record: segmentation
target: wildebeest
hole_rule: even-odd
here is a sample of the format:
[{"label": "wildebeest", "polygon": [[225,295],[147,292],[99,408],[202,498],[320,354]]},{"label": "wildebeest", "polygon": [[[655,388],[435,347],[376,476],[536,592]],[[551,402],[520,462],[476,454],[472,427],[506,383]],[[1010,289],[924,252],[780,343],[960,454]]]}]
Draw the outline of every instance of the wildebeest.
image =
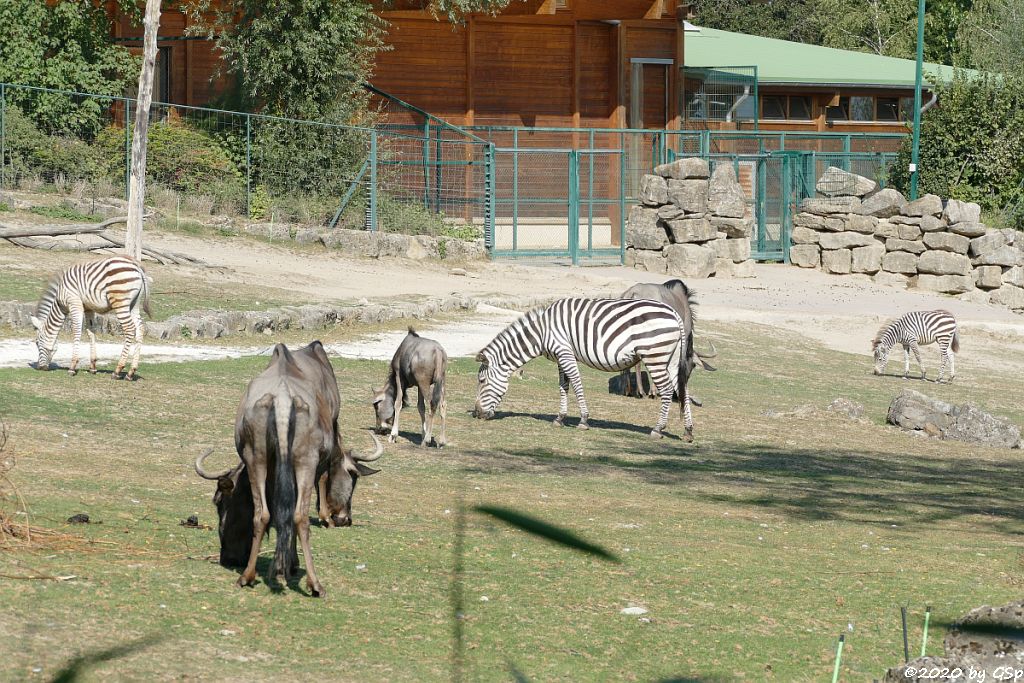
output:
[{"label": "wildebeest", "polygon": [[[698,362],[707,370],[713,371],[717,369],[705,361],[717,355],[712,342],[710,353],[702,354],[696,350],[693,343],[696,299],[695,294],[681,279],[671,279],[662,284],[648,283],[639,283],[628,288],[620,297],[626,299],[649,299],[671,305],[683,321],[689,352],[687,359],[687,375],[691,373]],[[639,363],[635,366],[636,378],[636,389],[639,395],[643,395],[644,389],[641,377],[641,367]],[[628,393],[630,384],[626,381],[625,385]],[[651,386],[651,395],[655,395]]]},{"label": "wildebeest", "polygon": [[[397,349],[392,359],[387,380],[384,386],[373,391],[373,403],[378,433],[383,433],[390,430],[389,441],[394,443],[399,431],[399,419],[401,408],[408,405],[407,393],[413,385],[418,388],[418,408],[421,419],[422,435],[421,446],[426,447],[431,442],[435,415],[440,412],[440,436],[434,440],[439,448],[446,444],[446,420],[445,377],[447,362],[447,354],[438,342],[419,336],[411,326],[406,336]],[[429,396],[430,416],[426,416],[425,399]]]},{"label": "wildebeest", "polygon": [[[215,497],[221,518],[222,560],[238,558],[240,511],[251,505],[249,552],[246,567],[238,581],[240,587],[255,583],[255,565],[261,542],[272,520],[277,536],[274,559],[269,570],[268,582],[282,574],[287,582],[295,566],[294,533],[298,535],[306,564],[308,589],[315,597],[326,594],[316,575],[310,551],[308,509],[315,483],[322,495],[320,517],[342,525],[350,522],[350,501],[357,477],[377,472],[359,463],[378,458],[382,450],[378,441],[376,454],[363,459],[341,449],[337,424],[340,400],[335,376],[322,345],[317,341],[293,353],[282,344],[276,345],[267,368],[249,383],[236,415],[235,444],[242,463],[218,477],[218,493]],[[244,471],[251,489],[249,502],[233,492]],[[202,477],[215,478],[202,471],[202,455],[195,467]]]},{"label": "wildebeest", "polygon": [[[216,474],[208,473],[204,466],[205,459],[214,451],[209,448],[197,458],[194,466],[198,475],[206,479],[218,481],[213,500],[218,514],[218,529],[220,541],[220,564],[226,567],[243,567],[247,564],[252,547],[254,510],[251,487],[248,482],[248,471],[241,460],[235,467]],[[326,462],[321,462],[318,468],[317,508],[322,524],[330,527],[351,525],[351,501],[358,478],[380,472],[362,463],[378,459],[383,450],[380,441],[371,433],[376,452],[368,456],[362,456],[348,449],[341,449]],[[291,565],[294,570],[299,565],[293,537]]]}]

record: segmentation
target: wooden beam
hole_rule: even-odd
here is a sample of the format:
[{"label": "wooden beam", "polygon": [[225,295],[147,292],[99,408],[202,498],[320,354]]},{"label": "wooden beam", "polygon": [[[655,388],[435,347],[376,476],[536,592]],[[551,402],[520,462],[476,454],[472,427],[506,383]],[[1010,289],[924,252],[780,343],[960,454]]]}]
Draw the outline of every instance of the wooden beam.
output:
[{"label": "wooden beam", "polygon": [[645,14],[643,19],[654,20],[661,19],[665,10],[664,0],[653,0],[652,4]]},{"label": "wooden beam", "polygon": [[670,92],[669,101],[669,117],[668,128],[674,130],[680,130],[682,126],[681,97],[683,78],[681,71],[684,64],[684,40],[685,32],[682,19],[679,19],[676,24],[674,64],[668,67],[671,71],[669,79]]},{"label": "wooden beam", "polygon": [[545,0],[538,9],[537,14],[541,14],[552,15],[556,14],[557,6],[557,0]]},{"label": "wooden beam", "polygon": [[475,66],[475,39],[476,17],[470,16],[466,26],[467,35],[466,40],[466,73],[465,96],[465,106],[466,110],[465,125],[470,126],[474,125],[475,113],[473,86]]},{"label": "wooden beam", "polygon": [[626,27],[621,22],[616,28],[616,38],[617,44],[615,93],[616,101],[615,113],[616,127],[623,128],[627,127],[626,112],[626,100],[625,96],[626,88],[625,77],[627,72],[625,66],[626,34]]},{"label": "wooden beam", "polygon": [[[573,26],[572,45],[572,105],[573,127],[580,128],[580,86],[581,78],[579,22],[574,22]],[[577,147],[576,133],[574,133],[574,139],[573,146]]]}]

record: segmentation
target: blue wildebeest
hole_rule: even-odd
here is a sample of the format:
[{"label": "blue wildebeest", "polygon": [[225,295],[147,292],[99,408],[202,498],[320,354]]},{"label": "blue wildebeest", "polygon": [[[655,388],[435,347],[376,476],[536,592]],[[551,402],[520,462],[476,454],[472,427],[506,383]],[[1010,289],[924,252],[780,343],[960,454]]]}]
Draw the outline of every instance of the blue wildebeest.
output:
[{"label": "blue wildebeest", "polygon": [[[695,293],[680,279],[672,279],[662,284],[646,283],[639,283],[629,288],[623,293],[622,298],[629,299],[645,299],[658,301],[672,306],[683,321],[689,353],[686,360],[688,377],[698,363],[706,370],[711,371],[717,370],[705,360],[717,356],[713,343],[709,353],[702,353],[696,350],[694,343],[694,328],[696,300]],[[679,398],[684,405],[684,412],[689,422],[691,410],[691,403],[700,406],[700,402],[694,399],[687,390],[686,395]],[[640,363],[635,366],[636,387],[637,395],[645,395]],[[626,370],[623,379],[627,395],[631,394]],[[652,386],[648,395],[654,395],[654,387]]]},{"label": "blue wildebeest", "polygon": [[[196,461],[196,470],[201,476],[218,479],[217,505],[221,524],[222,558],[236,559],[242,552],[238,545],[245,535],[238,527],[250,530],[247,564],[238,582],[241,587],[255,583],[255,565],[261,542],[272,520],[277,536],[274,559],[269,570],[268,582],[282,574],[287,582],[297,562],[294,537],[297,532],[306,564],[308,589],[315,597],[326,594],[314,571],[310,549],[308,509],[314,485],[319,487],[321,519],[338,525],[350,524],[350,504],[357,478],[377,472],[361,463],[379,458],[383,448],[374,437],[378,450],[370,457],[360,457],[341,448],[337,425],[340,399],[334,372],[319,341],[292,353],[281,343],[275,347],[268,368],[249,383],[236,415],[235,444],[242,463],[222,475],[209,475],[201,469],[206,453]],[[250,497],[233,493],[235,488],[246,488],[240,481],[244,472],[249,482]],[[251,509],[248,526],[241,519],[247,509]]]},{"label": "blue wildebeest", "polygon": [[[438,342],[419,336],[411,326],[406,336],[397,349],[392,359],[387,380],[384,386],[373,391],[373,403],[378,433],[389,432],[389,441],[394,443],[399,432],[399,419],[401,408],[408,405],[407,393],[413,385],[418,388],[418,408],[421,419],[422,435],[421,446],[426,447],[433,438],[438,448],[446,444],[446,420],[445,377],[447,362],[447,354]],[[440,436],[433,437],[434,418],[440,413]],[[429,418],[426,414],[426,400],[429,396]]]}]

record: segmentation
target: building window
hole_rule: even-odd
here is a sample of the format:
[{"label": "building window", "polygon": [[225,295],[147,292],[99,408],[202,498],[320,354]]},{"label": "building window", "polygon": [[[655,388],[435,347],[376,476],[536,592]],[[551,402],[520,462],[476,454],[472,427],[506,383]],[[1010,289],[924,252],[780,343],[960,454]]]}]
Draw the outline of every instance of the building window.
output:
[{"label": "building window", "polygon": [[810,97],[804,96],[766,95],[761,98],[761,118],[765,120],[811,120],[811,106]]},{"label": "building window", "polygon": [[876,120],[881,121],[899,121],[899,98],[880,97],[876,99],[877,107],[877,111]]},{"label": "building window", "polygon": [[838,106],[831,106],[827,107],[826,116],[827,121],[845,121],[849,120],[849,97],[840,97]]},{"label": "building window", "polygon": [[854,96],[849,98],[849,119],[855,121],[875,121],[875,101],[873,97],[863,96]]},{"label": "building window", "polygon": [[913,121],[914,103],[914,99],[911,97],[904,97],[899,100],[900,116],[899,115],[900,120],[908,122]]}]

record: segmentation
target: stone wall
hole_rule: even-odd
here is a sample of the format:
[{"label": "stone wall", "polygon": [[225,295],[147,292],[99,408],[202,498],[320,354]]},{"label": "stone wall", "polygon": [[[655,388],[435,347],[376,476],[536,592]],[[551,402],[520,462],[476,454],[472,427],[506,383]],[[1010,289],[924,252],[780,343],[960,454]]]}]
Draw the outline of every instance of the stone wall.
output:
[{"label": "stone wall", "polygon": [[656,167],[654,174],[644,175],[639,194],[640,204],[630,209],[626,230],[626,266],[666,275],[691,278],[722,277],[754,277],[753,262],[750,258],[753,220],[748,214],[745,196],[731,164],[719,164],[711,174],[707,160],[696,158],[685,158]]},{"label": "stone wall", "polygon": [[397,257],[418,260],[431,259],[455,261],[483,260],[489,257],[483,240],[463,240],[445,236],[409,235],[376,231],[352,230],[339,228],[329,229],[279,223],[251,223],[244,228],[245,233],[274,240],[293,241],[304,244],[320,243],[328,248],[342,251],[349,255],[373,258]]},{"label": "stone wall", "polygon": [[880,189],[872,180],[832,167],[819,180],[816,186],[819,196],[802,200],[792,228],[790,256],[793,264],[804,268],[820,268],[832,274],[862,273],[872,276],[875,282],[957,295],[973,301],[999,304],[1024,312],[1024,236],[1014,230],[990,228],[980,222],[980,209],[977,204],[953,200],[944,201],[930,193],[910,203],[899,191],[890,188]]}]

